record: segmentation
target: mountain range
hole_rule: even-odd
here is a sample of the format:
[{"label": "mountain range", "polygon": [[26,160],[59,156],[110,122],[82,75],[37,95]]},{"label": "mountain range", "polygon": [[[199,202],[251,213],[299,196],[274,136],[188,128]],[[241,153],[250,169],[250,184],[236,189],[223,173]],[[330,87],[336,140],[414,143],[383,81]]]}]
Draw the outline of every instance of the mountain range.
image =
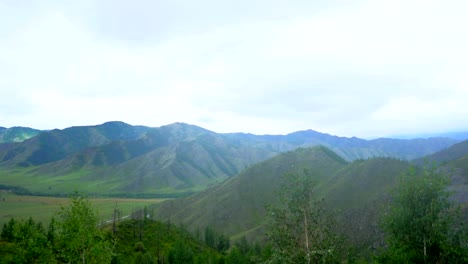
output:
[{"label": "mountain range", "polygon": [[[155,128],[140,126],[132,126],[122,122],[108,122],[101,125],[72,127],[61,130],[40,131],[32,129],[22,130],[30,132],[24,141],[16,142],[0,143],[0,184],[5,188],[20,188],[23,192],[47,195],[64,195],[75,190],[82,190],[91,194],[121,196],[178,196],[200,191],[236,175],[252,165],[288,151],[303,147],[322,145],[334,152],[348,162],[371,157],[391,157],[404,160],[419,158],[448,147],[460,141],[451,138],[405,139],[389,139],[385,138],[370,140],[334,136],[310,130],[300,131],[285,135],[258,135],[239,133],[220,134],[192,125],[177,123]],[[5,134],[11,128],[0,130]]]}]

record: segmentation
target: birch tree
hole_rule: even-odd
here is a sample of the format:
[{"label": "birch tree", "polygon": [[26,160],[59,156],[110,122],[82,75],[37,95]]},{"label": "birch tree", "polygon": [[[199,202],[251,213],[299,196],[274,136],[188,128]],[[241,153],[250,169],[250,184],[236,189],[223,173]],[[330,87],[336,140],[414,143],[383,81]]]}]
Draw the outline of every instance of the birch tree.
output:
[{"label": "birch tree", "polygon": [[340,253],[340,238],[334,231],[336,223],[333,217],[333,213],[326,209],[324,201],[316,198],[314,186],[313,175],[308,170],[301,174],[287,174],[285,177],[285,183],[280,194],[280,204],[275,206],[270,206],[269,211],[268,239],[272,244],[274,253],[269,263],[333,263],[338,262]]},{"label": "birch tree", "polygon": [[393,191],[393,200],[383,218],[382,226],[386,234],[387,249],[376,259],[382,263],[468,263],[466,229],[455,221],[457,217],[453,203],[449,200],[450,192],[448,191],[449,177],[434,167],[430,167],[419,173],[413,168],[400,178],[398,184]]}]

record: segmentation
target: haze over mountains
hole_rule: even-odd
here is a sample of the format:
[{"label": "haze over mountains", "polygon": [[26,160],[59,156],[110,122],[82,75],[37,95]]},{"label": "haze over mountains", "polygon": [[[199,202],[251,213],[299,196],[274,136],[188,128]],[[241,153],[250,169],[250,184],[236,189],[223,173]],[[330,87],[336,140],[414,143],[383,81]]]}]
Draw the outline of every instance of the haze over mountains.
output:
[{"label": "haze over mountains", "polygon": [[[459,141],[448,138],[410,139],[382,139],[368,140],[333,136],[311,130],[300,131],[285,135],[256,135],[240,133],[219,134],[196,126],[180,123],[154,128],[142,126],[132,126],[122,122],[109,122],[101,125],[75,127],[59,130],[44,131],[40,133],[36,130],[27,130],[30,138],[23,141],[11,140],[7,143],[0,144],[0,184],[4,185],[24,188],[25,192],[55,195],[61,195],[77,189],[100,195],[135,196],[181,195],[198,191],[236,175],[249,166],[273,157],[280,153],[302,147],[321,145],[325,146],[348,161],[373,157],[391,157],[406,160],[422,157],[448,147]],[[20,136],[10,136],[5,138],[16,139]],[[17,134],[25,135],[24,129]],[[13,129],[3,129],[0,133],[7,131]]]}]

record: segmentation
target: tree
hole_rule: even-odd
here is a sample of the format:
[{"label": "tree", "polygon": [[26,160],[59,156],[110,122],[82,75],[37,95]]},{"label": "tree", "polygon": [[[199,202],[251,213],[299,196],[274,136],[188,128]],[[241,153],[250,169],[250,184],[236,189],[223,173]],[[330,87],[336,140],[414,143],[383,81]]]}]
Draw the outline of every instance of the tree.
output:
[{"label": "tree", "polygon": [[98,219],[97,214],[92,207],[90,201],[84,197],[77,194],[71,199],[71,205],[66,207],[62,207],[58,214],[59,218],[57,223],[58,235],[55,236],[56,245],[60,253],[59,258],[60,262],[71,263],[110,263],[113,252],[113,243],[105,238],[104,233],[98,226]]},{"label": "tree", "polygon": [[230,241],[228,237],[222,234],[220,234],[217,239],[216,248],[217,251],[223,254],[229,249],[230,245]]},{"label": "tree", "polygon": [[207,226],[204,233],[205,242],[208,246],[212,248],[216,248],[216,232],[211,228]]},{"label": "tree", "polygon": [[55,263],[55,261],[52,257],[53,253],[49,245],[45,231],[41,223],[35,223],[33,219],[31,217],[26,221],[18,221],[14,220],[9,222],[8,229],[12,229],[7,231],[11,232],[9,241],[14,245],[14,255],[12,258],[12,263]]},{"label": "tree", "polygon": [[333,263],[338,261],[340,252],[340,238],[334,231],[336,224],[332,214],[325,207],[324,201],[316,198],[314,191],[315,184],[313,180],[313,176],[309,171],[305,170],[303,174],[288,174],[284,176],[285,184],[280,196],[280,202],[278,206],[270,206],[269,211],[268,240],[272,243],[273,251],[271,262],[276,263]]},{"label": "tree", "polygon": [[393,192],[393,199],[389,205],[388,212],[383,216],[382,227],[386,235],[387,249],[377,257],[377,261],[383,263],[468,263],[466,236],[466,230],[462,231],[463,226],[457,224],[455,220],[457,219],[453,204],[449,199],[450,193],[447,188],[450,181],[449,177],[433,166],[424,170],[418,174],[415,168],[411,168],[406,174],[401,177]]},{"label": "tree", "polygon": [[2,230],[0,237],[3,240],[9,242],[13,242],[13,231],[14,227],[17,223],[15,219],[14,218],[10,218],[9,222],[4,224]]},{"label": "tree", "polygon": [[193,263],[193,260],[194,256],[192,251],[188,245],[183,242],[184,241],[179,240],[177,241],[176,241],[169,253],[169,263],[172,264],[188,264]]}]

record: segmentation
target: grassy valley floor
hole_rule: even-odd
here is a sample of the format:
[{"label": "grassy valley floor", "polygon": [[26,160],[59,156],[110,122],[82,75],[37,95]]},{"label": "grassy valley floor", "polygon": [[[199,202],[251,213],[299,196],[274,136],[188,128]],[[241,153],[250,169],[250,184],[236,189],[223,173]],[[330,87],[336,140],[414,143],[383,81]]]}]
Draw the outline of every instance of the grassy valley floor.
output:
[{"label": "grassy valley floor", "polygon": [[[0,191],[0,226],[9,221],[11,217],[18,219],[27,219],[32,216],[34,220],[42,222],[43,224],[47,224],[57,211],[59,211],[61,206],[68,205],[71,199],[67,198],[40,196],[17,195],[7,191]],[[102,221],[106,221],[112,218],[115,205],[121,212],[121,216],[126,216],[131,214],[132,210],[141,209],[146,206],[148,207],[166,200],[167,199],[155,199],[117,198],[90,198],[90,200],[96,210],[98,211],[99,217]]]}]

